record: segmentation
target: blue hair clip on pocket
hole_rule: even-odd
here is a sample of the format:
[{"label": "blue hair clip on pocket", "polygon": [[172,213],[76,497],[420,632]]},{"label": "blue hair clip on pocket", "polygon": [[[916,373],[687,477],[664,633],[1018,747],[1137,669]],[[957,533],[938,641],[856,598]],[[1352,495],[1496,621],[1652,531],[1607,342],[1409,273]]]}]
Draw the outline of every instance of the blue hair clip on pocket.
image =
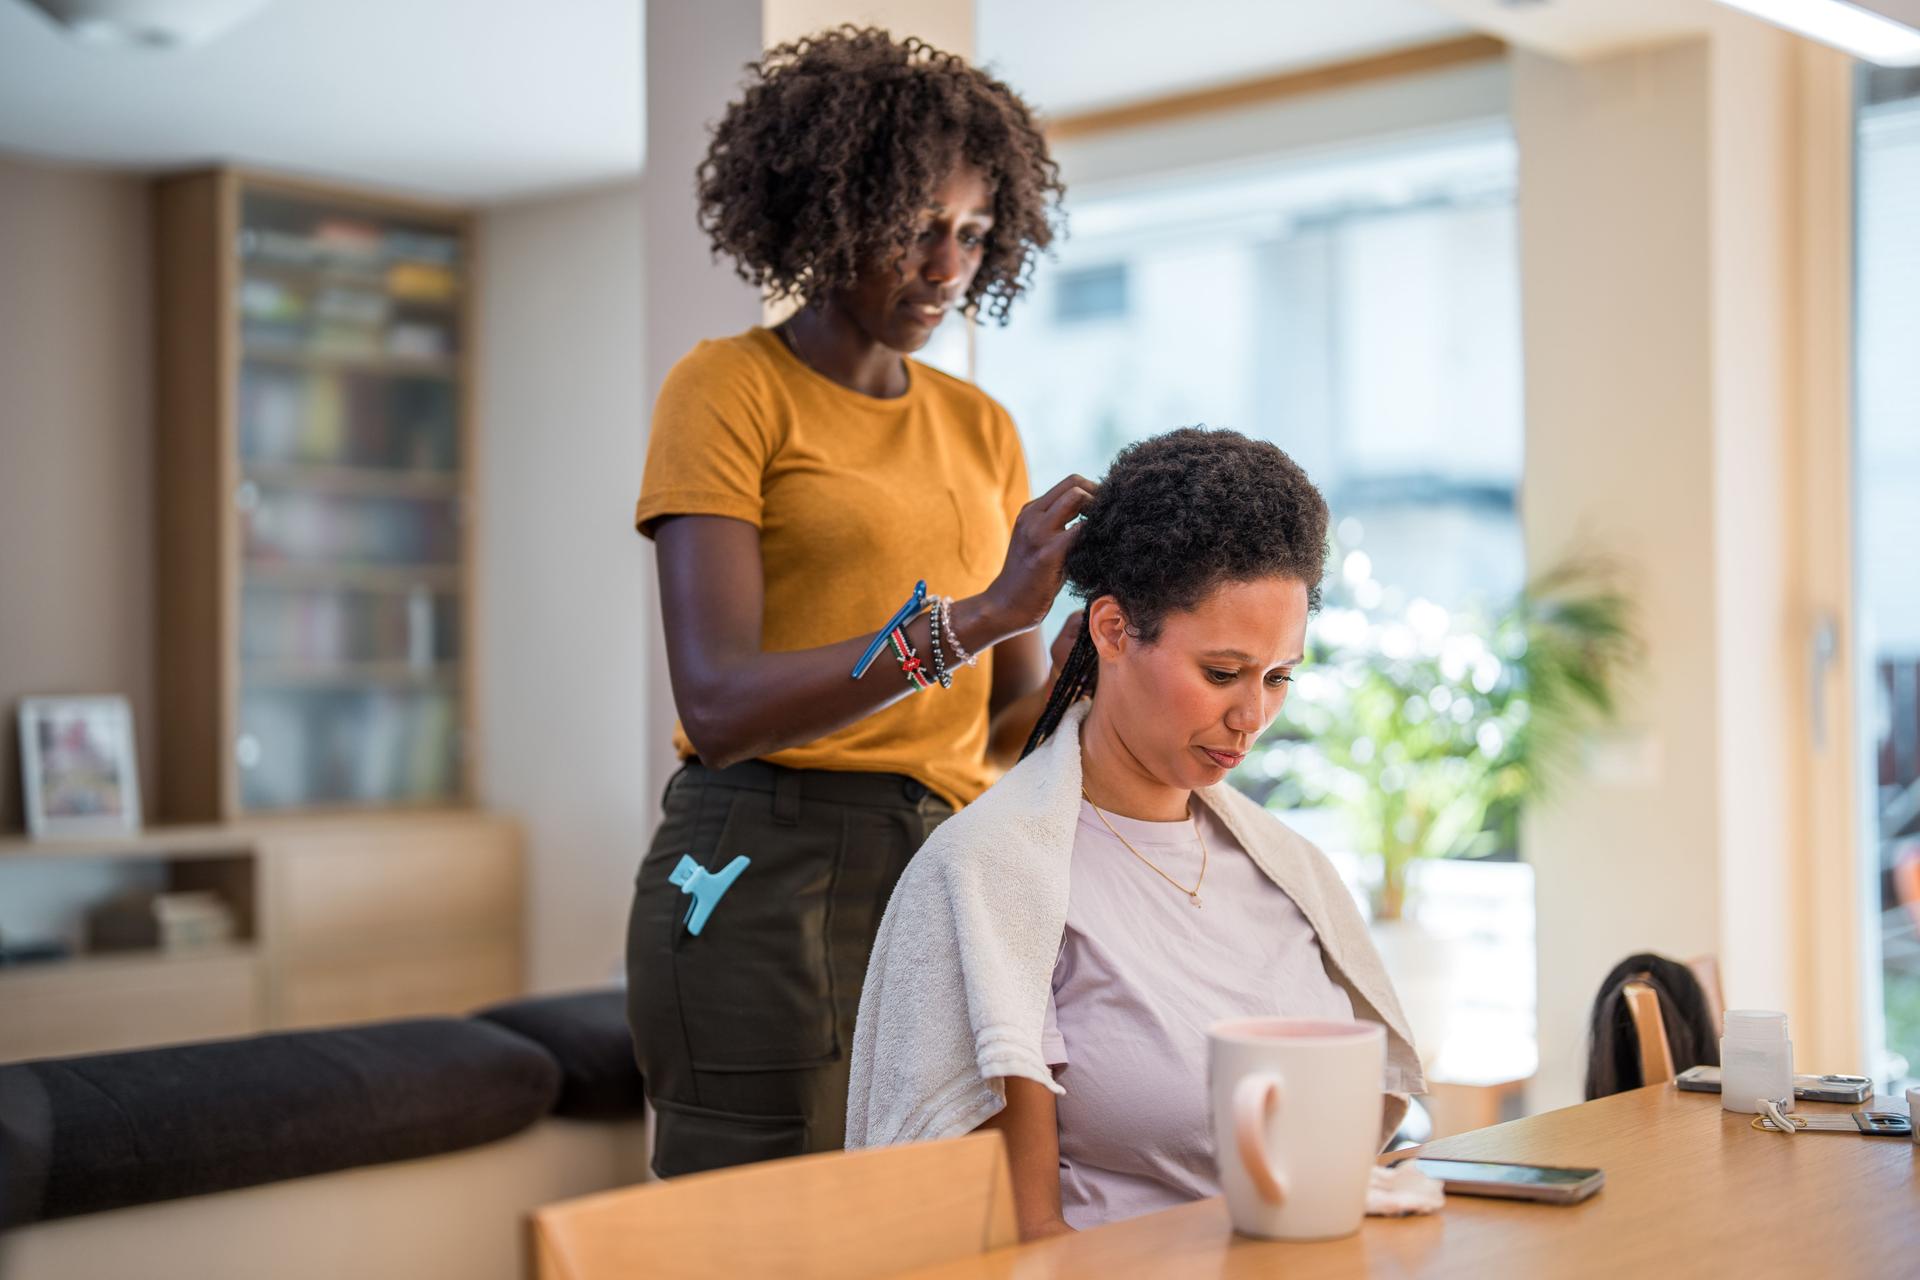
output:
[{"label": "blue hair clip on pocket", "polygon": [[685,920],[689,934],[697,936],[701,933],[721,898],[750,864],[750,857],[738,855],[719,872],[709,872],[689,855],[684,854],[668,878],[669,882],[681,888],[682,893],[692,898]]}]

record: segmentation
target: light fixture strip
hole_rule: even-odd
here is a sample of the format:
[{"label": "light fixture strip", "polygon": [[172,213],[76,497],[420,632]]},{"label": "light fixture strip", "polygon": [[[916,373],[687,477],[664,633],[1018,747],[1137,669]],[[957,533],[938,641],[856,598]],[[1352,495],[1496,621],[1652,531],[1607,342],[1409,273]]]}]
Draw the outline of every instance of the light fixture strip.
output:
[{"label": "light fixture strip", "polygon": [[1920,31],[1842,0],[1722,0],[1718,2],[1881,66],[1920,66]]}]

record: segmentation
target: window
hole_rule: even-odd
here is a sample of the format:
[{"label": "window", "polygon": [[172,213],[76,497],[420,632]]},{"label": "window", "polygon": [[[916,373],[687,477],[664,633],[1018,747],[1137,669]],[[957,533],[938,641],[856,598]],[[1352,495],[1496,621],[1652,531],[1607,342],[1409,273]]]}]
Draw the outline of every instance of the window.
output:
[{"label": "window", "polygon": [[1522,421],[1513,144],[1505,131],[1478,130],[1440,140],[1107,192],[1070,193],[1071,234],[1039,269],[1010,326],[977,331],[979,383],[1007,405],[1021,429],[1036,492],[1073,470],[1096,477],[1121,445],[1180,425],[1229,427],[1274,441],[1295,457],[1323,489],[1340,524],[1342,551],[1364,548],[1371,574],[1328,593],[1352,589],[1363,607],[1399,610],[1420,597],[1449,608],[1507,597],[1522,584],[1523,565],[1515,501],[1521,462]]},{"label": "window", "polygon": [[1088,321],[1125,316],[1127,309],[1128,267],[1123,262],[1062,272],[1054,287],[1056,324],[1063,326],[1079,321]]},{"label": "window", "polygon": [[1881,1050],[1876,1075],[1894,1082],[1920,1074],[1920,593],[1914,554],[1920,546],[1920,369],[1912,355],[1920,346],[1920,73],[1911,68],[1866,72],[1857,130],[1856,376],[1855,469],[1856,638],[1864,686],[1860,722],[1868,739],[1862,756],[1868,784],[1864,866],[1868,869],[1869,930],[1877,929],[1879,971],[1868,980],[1884,1023],[1868,1042]]}]

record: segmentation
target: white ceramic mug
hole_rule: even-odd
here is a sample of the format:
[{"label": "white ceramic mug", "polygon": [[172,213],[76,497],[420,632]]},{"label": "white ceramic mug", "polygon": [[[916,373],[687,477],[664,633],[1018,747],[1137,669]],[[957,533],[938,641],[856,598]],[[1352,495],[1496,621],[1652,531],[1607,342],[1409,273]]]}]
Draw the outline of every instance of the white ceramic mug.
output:
[{"label": "white ceramic mug", "polygon": [[1352,1234],[1362,1221],[1370,1173],[1381,1145],[1385,1031],[1373,1022],[1248,1017],[1220,1023],[1209,1029],[1211,1101],[1220,1180],[1235,1229],[1246,1235],[1289,1240],[1327,1239]]}]

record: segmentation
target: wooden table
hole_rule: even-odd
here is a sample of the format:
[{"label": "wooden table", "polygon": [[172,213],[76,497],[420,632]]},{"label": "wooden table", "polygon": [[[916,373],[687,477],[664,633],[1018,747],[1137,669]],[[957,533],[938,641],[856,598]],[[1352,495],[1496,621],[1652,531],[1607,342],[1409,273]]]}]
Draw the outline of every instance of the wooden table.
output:
[{"label": "wooden table", "polygon": [[[1069,1236],[996,1251],[913,1275],[922,1280],[1163,1277],[1285,1276],[1289,1280],[1353,1276],[1737,1277],[1747,1280],[1778,1276],[1875,1277],[1920,1276],[1920,1160],[1909,1140],[1823,1133],[1775,1134],[1750,1129],[1750,1118],[1722,1112],[1717,1095],[1686,1093],[1665,1084],[1432,1142],[1423,1155],[1603,1168],[1607,1186],[1583,1204],[1561,1207],[1455,1196],[1438,1216],[1368,1220],[1357,1235],[1330,1243],[1288,1244],[1234,1236],[1223,1200],[1212,1199]],[[1873,1109],[1906,1111],[1905,1101],[1877,1097]],[[1801,1103],[1805,1113],[1850,1111],[1844,1106]]]}]

